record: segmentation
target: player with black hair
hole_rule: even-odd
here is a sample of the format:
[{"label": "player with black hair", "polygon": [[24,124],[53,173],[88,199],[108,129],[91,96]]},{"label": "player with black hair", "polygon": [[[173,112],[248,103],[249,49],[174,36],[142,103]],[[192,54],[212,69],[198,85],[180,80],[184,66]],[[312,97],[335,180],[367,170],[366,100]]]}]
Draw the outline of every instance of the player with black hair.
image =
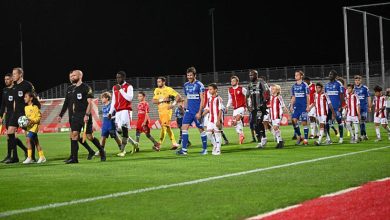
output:
[{"label": "player with black hair", "polygon": [[123,71],[119,71],[116,75],[117,84],[113,86],[112,99],[111,104],[111,108],[108,117],[111,118],[114,111],[116,112],[115,119],[115,123],[119,133],[122,135],[122,143],[120,151],[117,155],[121,157],[124,157],[126,153],[125,147],[126,147],[128,141],[130,141],[134,148],[138,148],[138,143],[132,139],[129,135],[129,129],[131,129],[130,125],[131,121],[130,113],[132,110],[133,86],[126,81],[126,73]]}]

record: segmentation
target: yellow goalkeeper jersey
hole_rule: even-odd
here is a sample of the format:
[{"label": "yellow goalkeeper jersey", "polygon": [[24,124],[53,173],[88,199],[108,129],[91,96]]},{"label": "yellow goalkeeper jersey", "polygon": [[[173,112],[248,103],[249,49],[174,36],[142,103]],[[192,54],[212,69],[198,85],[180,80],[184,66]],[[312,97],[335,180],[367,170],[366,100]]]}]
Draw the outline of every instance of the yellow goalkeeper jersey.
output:
[{"label": "yellow goalkeeper jersey", "polygon": [[[170,97],[168,96],[172,96],[176,98],[176,97],[178,94],[175,90],[170,87],[166,86],[162,87],[164,88],[156,88],[154,91],[154,95],[153,99],[162,100],[168,98]],[[169,109],[169,105],[172,103],[169,101],[167,102],[160,102],[158,105],[158,111],[161,113],[172,111],[172,109]]]},{"label": "yellow goalkeeper jersey", "polygon": [[26,131],[30,131],[36,133],[38,132],[38,128],[41,118],[41,113],[39,108],[35,105],[28,105],[26,106],[25,107],[25,114],[31,123],[32,124],[27,127]]}]

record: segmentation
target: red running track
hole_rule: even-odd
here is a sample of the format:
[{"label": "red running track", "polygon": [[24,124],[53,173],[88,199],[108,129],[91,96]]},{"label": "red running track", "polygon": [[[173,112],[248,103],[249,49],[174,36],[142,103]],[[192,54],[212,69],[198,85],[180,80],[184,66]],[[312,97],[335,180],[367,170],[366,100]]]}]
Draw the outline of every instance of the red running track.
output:
[{"label": "red running track", "polygon": [[306,219],[355,219],[362,219],[379,220],[383,219],[390,220],[390,179],[388,178],[381,181],[370,182],[362,186],[340,194],[333,195],[329,195],[307,201],[294,208],[289,209],[269,215],[266,214],[251,218],[252,219],[278,220],[281,219],[295,219],[299,220]]}]

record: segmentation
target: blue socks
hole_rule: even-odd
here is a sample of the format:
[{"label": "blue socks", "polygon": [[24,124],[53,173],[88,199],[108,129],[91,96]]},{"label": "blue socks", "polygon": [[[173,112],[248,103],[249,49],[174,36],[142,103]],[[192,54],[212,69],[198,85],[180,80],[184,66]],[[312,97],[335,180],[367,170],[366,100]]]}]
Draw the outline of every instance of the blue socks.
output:
[{"label": "blue socks", "polygon": [[[207,135],[205,131],[204,130],[201,134],[202,147],[203,149],[207,149]],[[188,134],[187,137],[188,139]]]},{"label": "blue socks", "polygon": [[297,134],[297,136],[301,136],[301,132],[300,131],[299,125],[295,125],[294,128],[295,134]]},{"label": "blue socks", "polygon": [[188,136],[188,132],[187,130],[183,130],[182,133],[182,149],[183,151],[187,151],[188,139],[189,139]]},{"label": "blue socks", "polygon": [[361,123],[360,126],[361,131],[361,135],[366,135],[366,127],[365,123]]},{"label": "blue socks", "polygon": [[343,124],[339,124],[339,128],[340,138],[343,138],[343,126],[344,128]]},{"label": "blue socks", "polygon": [[306,139],[307,141],[308,137],[309,129],[305,124],[304,129],[304,139]]}]

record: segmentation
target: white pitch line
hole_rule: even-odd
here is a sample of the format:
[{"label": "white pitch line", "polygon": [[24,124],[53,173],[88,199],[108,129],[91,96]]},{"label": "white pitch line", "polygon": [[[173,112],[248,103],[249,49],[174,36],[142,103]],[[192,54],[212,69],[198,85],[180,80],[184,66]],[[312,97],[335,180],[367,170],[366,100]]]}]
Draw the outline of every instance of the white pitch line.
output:
[{"label": "white pitch line", "polygon": [[205,178],[189,181],[178,183],[169,184],[146,188],[121,192],[99,196],[82,199],[73,200],[65,202],[54,203],[46,205],[39,206],[2,212],[0,214],[0,218],[29,212],[28,213],[42,210],[79,204],[112,198],[122,197],[124,196],[142,193],[181,186],[191,185],[216,180],[232,177],[239,176],[271,170],[276,169],[293,166],[325,160],[348,156],[357,154],[389,148],[390,146],[376,148],[360,151],[324,157],[290,163],[269,167],[256,169],[217,176]]}]

